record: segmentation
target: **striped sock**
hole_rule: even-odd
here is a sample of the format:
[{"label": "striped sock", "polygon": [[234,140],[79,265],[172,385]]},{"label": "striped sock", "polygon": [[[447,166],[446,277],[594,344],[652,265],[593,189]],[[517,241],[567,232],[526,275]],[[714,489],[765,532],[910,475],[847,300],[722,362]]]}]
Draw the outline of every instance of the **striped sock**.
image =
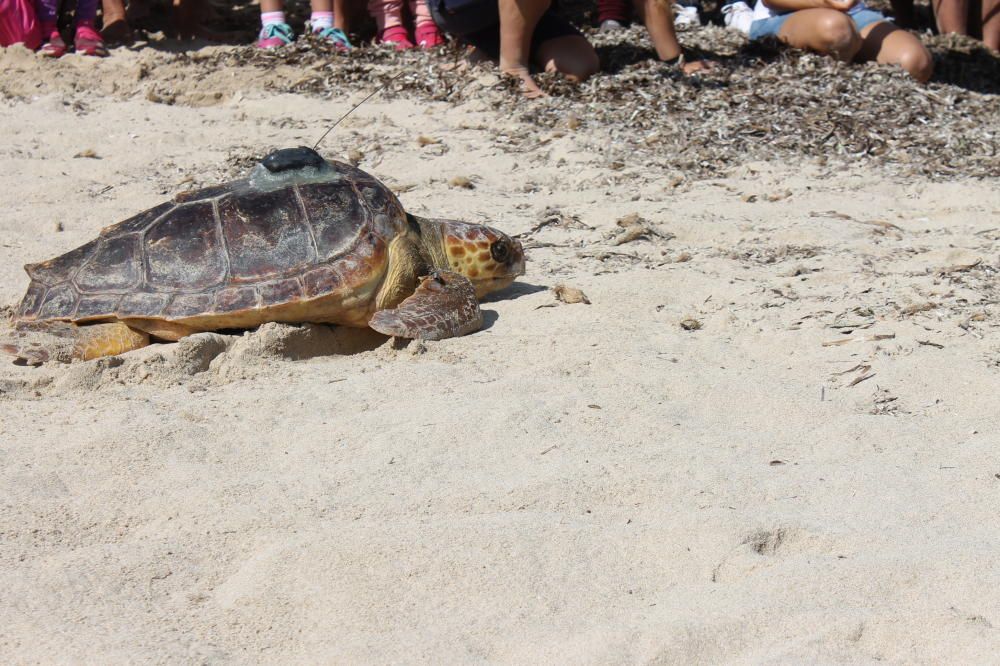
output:
[{"label": "striped sock", "polygon": [[333,22],[334,16],[333,12],[312,11],[310,21],[314,33],[324,29],[333,27]]},{"label": "striped sock", "polygon": [[283,11],[277,11],[275,12],[262,12],[261,16],[262,24],[265,27],[272,24],[285,23],[285,15]]}]

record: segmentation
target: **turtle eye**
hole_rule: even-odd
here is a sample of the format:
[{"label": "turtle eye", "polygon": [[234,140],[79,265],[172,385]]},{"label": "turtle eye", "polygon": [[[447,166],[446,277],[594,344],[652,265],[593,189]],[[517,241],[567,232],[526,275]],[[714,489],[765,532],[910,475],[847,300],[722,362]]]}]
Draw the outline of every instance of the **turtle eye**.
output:
[{"label": "turtle eye", "polygon": [[501,239],[491,244],[490,251],[491,255],[494,260],[499,263],[504,263],[509,258],[510,248],[506,240]]}]

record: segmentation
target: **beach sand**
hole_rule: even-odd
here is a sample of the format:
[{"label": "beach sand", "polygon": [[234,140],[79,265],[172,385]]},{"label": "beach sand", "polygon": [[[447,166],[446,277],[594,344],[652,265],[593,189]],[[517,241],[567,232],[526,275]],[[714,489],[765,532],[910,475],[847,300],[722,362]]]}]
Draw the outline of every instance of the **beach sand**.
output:
[{"label": "beach sand", "polygon": [[[206,335],[105,360],[34,368],[0,364],[0,655],[4,663],[990,663],[1000,647],[1000,568],[998,556],[1000,341],[997,306],[1000,180],[893,178],[872,167],[833,167],[813,161],[748,162],[717,178],[696,179],[645,163],[606,164],[616,138],[603,126],[538,131],[470,95],[460,103],[374,98],[336,129],[320,148],[328,158],[350,158],[394,188],[410,212],[491,224],[522,239],[528,249],[527,275],[483,303],[486,329],[467,337],[401,346],[369,331],[272,325],[240,335]],[[34,55],[6,51],[0,156],[0,305],[15,306],[28,282],[20,266],[70,251],[105,227],[185,190],[238,176],[271,148],[313,144],[326,126],[369,92],[357,87],[333,99],[268,91],[253,72],[227,71],[184,88],[184,69],[159,52],[120,52],[101,64],[103,95],[83,94],[87,63],[72,56],[39,78]],[[551,290],[559,284],[581,289],[591,303],[563,304]],[[617,245],[621,219],[631,215],[646,233]],[[178,89],[173,105],[148,92],[165,80]],[[531,146],[497,140],[499,136],[532,136]],[[488,75],[473,75],[471,85],[494,86]]]}]

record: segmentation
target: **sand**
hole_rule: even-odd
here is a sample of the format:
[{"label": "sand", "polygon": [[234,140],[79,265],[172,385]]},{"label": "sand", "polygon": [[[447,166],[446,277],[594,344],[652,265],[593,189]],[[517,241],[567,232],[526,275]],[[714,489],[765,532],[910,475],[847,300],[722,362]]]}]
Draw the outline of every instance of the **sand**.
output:
[{"label": "sand", "polygon": [[[401,346],[369,331],[272,325],[240,335],[207,334],[101,361],[29,368],[0,364],[0,659],[6,663],[990,663],[1000,647],[998,544],[1000,345],[997,320],[1000,181],[888,177],[878,169],[823,166],[812,161],[748,162],[717,178],[694,179],[643,163],[608,169],[613,134],[587,125],[514,149],[493,137],[531,133],[530,126],[470,96],[460,103],[373,99],[325,140],[325,155],[350,157],[391,186],[411,212],[489,223],[521,237],[528,249],[527,275],[483,304],[487,327],[470,337]],[[269,92],[250,72],[226,71],[200,92],[161,52],[120,52],[102,65],[104,95],[86,95],[71,84],[87,64],[73,58],[32,79],[33,56],[12,50],[3,55],[0,166],[0,304],[14,306],[28,283],[20,266],[73,249],[104,227],[184,190],[239,175],[270,148],[308,144],[367,90],[347,90],[337,99]],[[616,246],[620,219],[634,213],[648,233]],[[591,304],[559,302],[550,289],[561,284],[583,290]],[[165,80],[178,89],[174,105],[147,93]],[[449,185],[459,175],[473,187]]]}]

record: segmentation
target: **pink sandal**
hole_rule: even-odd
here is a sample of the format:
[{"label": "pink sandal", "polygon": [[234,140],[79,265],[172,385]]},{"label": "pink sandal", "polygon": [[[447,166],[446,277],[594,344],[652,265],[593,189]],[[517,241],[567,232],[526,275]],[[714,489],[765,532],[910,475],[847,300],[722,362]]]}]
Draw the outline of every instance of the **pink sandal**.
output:
[{"label": "pink sandal", "polygon": [[47,57],[56,58],[62,57],[67,51],[67,46],[57,28],[55,23],[43,24],[42,28],[43,38],[43,43],[39,49],[39,53],[43,56]]},{"label": "pink sandal", "polygon": [[91,56],[103,57],[109,55],[102,38],[91,25],[85,24],[77,24],[74,41],[74,46],[76,53]]},{"label": "pink sandal", "polygon": [[429,49],[443,45],[445,41],[436,24],[432,21],[426,21],[416,26],[415,33],[415,40],[420,48]]},{"label": "pink sandal", "polygon": [[384,30],[380,36],[380,42],[384,44],[392,44],[397,50],[401,51],[414,48],[414,44],[409,39],[406,29],[402,26],[393,26]]}]

